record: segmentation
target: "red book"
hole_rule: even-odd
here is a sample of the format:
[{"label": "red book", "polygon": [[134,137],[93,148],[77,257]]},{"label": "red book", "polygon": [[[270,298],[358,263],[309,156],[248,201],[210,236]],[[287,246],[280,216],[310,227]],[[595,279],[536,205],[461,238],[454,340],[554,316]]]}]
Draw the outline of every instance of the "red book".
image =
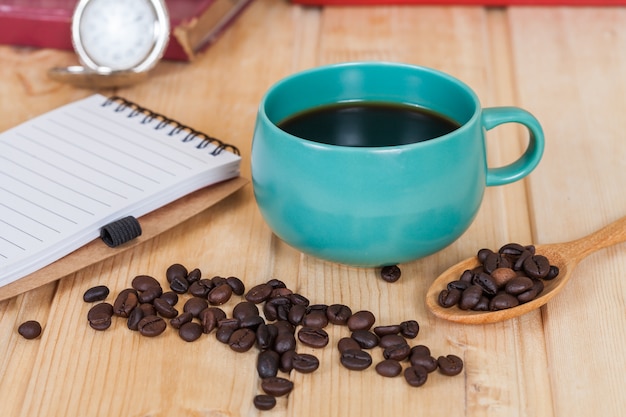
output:
[{"label": "red book", "polygon": [[[0,44],[72,50],[71,33],[71,19],[78,0],[0,0]],[[240,13],[252,0],[165,0],[171,20],[171,34],[169,43],[164,55],[164,59],[181,60],[191,60],[218,38],[221,33]]]},{"label": "red book", "polygon": [[292,3],[296,4],[316,6],[341,6],[351,5],[355,6],[364,5],[450,5],[448,6],[459,5],[492,6],[613,6],[626,5],[626,0],[291,0]]}]

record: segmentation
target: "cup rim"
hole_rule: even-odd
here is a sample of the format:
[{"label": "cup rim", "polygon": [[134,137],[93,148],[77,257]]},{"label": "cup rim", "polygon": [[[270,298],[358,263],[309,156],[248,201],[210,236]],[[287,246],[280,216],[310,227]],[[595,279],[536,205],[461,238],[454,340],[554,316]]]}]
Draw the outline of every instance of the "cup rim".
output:
[{"label": "cup rim", "polygon": [[[295,72],[280,79],[269,87],[263,96],[257,112],[265,124],[291,140],[323,148],[336,150],[341,149],[351,152],[356,152],[366,150],[394,150],[431,146],[462,133],[467,130],[474,124],[480,113],[481,105],[478,96],[470,86],[456,77],[435,68],[402,62],[386,61],[350,61],[317,66]],[[297,78],[309,76],[308,75],[330,70],[340,70],[344,68],[365,66],[376,67],[392,67],[416,70],[432,74],[444,79],[448,83],[454,84],[462,89],[469,97],[473,103],[474,107],[472,114],[461,126],[449,133],[423,141],[404,144],[384,146],[349,146],[324,143],[296,136],[285,131],[269,118],[265,109],[268,101],[273,92]]]}]

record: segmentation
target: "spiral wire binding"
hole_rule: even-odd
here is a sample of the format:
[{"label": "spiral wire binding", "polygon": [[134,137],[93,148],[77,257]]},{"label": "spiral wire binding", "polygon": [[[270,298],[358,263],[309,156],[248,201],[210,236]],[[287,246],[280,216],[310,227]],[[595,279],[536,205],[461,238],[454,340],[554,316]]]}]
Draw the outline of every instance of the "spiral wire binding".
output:
[{"label": "spiral wire binding", "polygon": [[143,115],[141,124],[149,124],[155,120],[159,120],[154,129],[159,130],[169,127],[173,128],[168,133],[169,136],[174,136],[186,130],[187,134],[182,140],[183,144],[198,138],[202,141],[195,147],[202,150],[211,144],[215,144],[216,148],[209,154],[214,155],[218,155],[224,150],[229,150],[236,155],[240,155],[239,149],[216,138],[194,129],[175,120],[141,106],[120,96],[111,96],[101,105],[105,107],[117,102],[117,107],[113,110],[116,112],[122,112],[129,108],[132,109],[127,117],[132,118]]}]

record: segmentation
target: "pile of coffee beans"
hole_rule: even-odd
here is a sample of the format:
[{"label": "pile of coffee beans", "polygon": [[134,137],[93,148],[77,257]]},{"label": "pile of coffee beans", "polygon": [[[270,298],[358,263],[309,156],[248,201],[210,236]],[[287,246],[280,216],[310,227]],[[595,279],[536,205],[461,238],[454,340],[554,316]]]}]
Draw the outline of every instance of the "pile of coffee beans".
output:
[{"label": "pile of coffee beans", "polygon": [[[291,290],[279,279],[271,279],[247,289],[239,278],[216,276],[204,279],[199,269],[188,270],[182,264],[172,264],[164,274],[170,287],[166,291],[158,280],[148,275],[137,275],[132,281],[130,287],[119,292],[112,304],[105,301],[109,294],[107,286],[97,286],[87,290],[83,298],[85,302],[96,303],[87,314],[89,325],[96,330],[107,330],[115,317],[125,319],[128,328],[147,337],[155,337],[166,331],[169,324],[185,342],[192,342],[207,334],[214,333],[217,340],[227,345],[235,352],[247,352],[253,348],[257,350],[256,370],[261,382],[261,393],[254,397],[253,404],[258,410],[269,410],[276,406],[276,398],[288,395],[295,386],[287,377],[290,372],[311,373],[319,368],[319,360],[315,355],[298,352],[299,345],[320,349],[328,345],[331,339],[325,329],[329,324],[345,326],[351,334],[337,342],[339,362],[348,370],[365,370],[372,365],[373,359],[368,350],[378,347],[382,349],[383,360],[375,366],[376,372],[384,377],[394,377],[403,372],[407,383],[413,387],[425,384],[429,373],[438,369],[442,375],[456,375],[463,370],[463,360],[453,355],[433,357],[427,347],[422,345],[410,346],[407,340],[416,338],[419,332],[419,323],[414,320],[403,321],[398,324],[375,326],[376,318],[372,312],[365,310],[353,312],[349,306],[341,304],[314,304],[305,296]],[[239,297],[230,314],[223,308],[234,296]],[[179,306],[184,296],[181,312]]]},{"label": "pile of coffee beans", "polygon": [[558,267],[554,265],[544,256],[536,253],[533,245],[524,246],[517,243],[509,243],[504,245],[496,252],[486,248],[479,250],[477,255],[480,265],[472,270],[465,270],[458,279],[447,284],[447,288],[441,291],[438,298],[439,305],[446,308],[456,306],[463,310],[486,311],[495,311],[514,307],[535,299],[544,289],[544,280],[551,280],[557,277],[559,273]]}]

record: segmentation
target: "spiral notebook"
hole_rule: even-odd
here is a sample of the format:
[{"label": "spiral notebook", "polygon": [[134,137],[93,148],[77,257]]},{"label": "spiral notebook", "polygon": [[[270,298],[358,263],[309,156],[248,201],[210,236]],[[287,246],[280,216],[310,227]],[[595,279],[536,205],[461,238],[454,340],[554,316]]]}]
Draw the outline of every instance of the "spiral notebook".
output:
[{"label": "spiral notebook", "polygon": [[11,283],[65,256],[100,236],[100,229],[112,222],[128,216],[140,217],[202,188],[239,176],[240,158],[237,148],[122,98],[96,94],[51,111],[0,134],[0,287]]}]

